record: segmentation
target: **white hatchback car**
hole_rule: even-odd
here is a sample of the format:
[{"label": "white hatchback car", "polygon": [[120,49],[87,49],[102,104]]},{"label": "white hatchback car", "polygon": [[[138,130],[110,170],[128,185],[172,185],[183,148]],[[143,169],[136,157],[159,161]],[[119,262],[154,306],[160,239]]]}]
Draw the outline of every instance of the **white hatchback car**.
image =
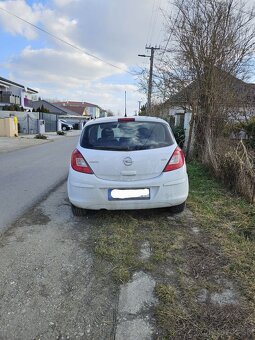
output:
[{"label": "white hatchback car", "polygon": [[85,209],[97,210],[102,209],[112,210],[143,209],[166,207],[171,207],[172,212],[177,213],[183,211],[188,194],[188,179],[183,151],[178,146],[167,122],[159,118],[136,116],[123,118],[114,117],[102,118],[90,121],[84,127],[76,149],[72,153],[71,162],[68,179],[68,196],[72,206],[73,214],[82,215]]}]

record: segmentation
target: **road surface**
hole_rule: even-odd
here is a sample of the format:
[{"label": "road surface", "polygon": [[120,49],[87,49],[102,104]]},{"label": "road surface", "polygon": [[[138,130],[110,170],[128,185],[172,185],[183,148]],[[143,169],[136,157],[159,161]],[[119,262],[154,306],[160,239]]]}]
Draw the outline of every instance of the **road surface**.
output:
[{"label": "road surface", "polygon": [[4,230],[32,205],[39,201],[39,200],[53,189],[67,177],[71,152],[75,147],[79,136],[69,137],[24,149],[13,151],[14,152],[0,154],[0,233]]}]

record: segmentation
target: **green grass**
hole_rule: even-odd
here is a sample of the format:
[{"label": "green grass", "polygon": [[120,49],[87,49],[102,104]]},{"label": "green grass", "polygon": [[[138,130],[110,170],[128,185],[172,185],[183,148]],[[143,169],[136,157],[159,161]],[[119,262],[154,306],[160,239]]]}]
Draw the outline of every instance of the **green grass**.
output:
[{"label": "green grass", "polygon": [[[124,283],[131,279],[133,272],[141,270],[148,272],[156,279],[157,283],[154,291],[160,303],[155,307],[155,316],[159,331],[160,339],[184,338],[188,333],[190,337],[203,339],[236,338],[244,338],[247,334],[251,334],[255,323],[255,242],[254,238],[255,216],[255,207],[227,190],[211,176],[209,172],[198,163],[189,163],[188,168],[190,183],[190,192],[187,204],[188,209],[184,214],[172,216],[168,210],[163,210],[104,212],[98,213],[95,222],[94,248],[97,258],[108,263],[108,268],[104,275],[110,275],[116,283]],[[222,292],[224,288],[224,282],[232,282],[240,297],[238,305],[219,306],[212,303],[199,303],[198,298],[203,291],[213,294]],[[151,253],[148,259],[142,260],[140,254],[141,247],[144,242],[149,242]],[[199,229],[198,235],[191,231],[194,226]]]},{"label": "green grass", "polygon": [[255,213],[255,206],[249,203],[244,199],[226,190],[221,184],[216,181],[204,167],[196,163],[191,163],[188,167],[190,183],[190,193],[188,203],[189,208],[190,208],[201,226],[220,244],[226,256],[230,259],[230,263],[227,269],[228,273],[234,278],[239,281],[245,295],[253,302],[255,308]]}]

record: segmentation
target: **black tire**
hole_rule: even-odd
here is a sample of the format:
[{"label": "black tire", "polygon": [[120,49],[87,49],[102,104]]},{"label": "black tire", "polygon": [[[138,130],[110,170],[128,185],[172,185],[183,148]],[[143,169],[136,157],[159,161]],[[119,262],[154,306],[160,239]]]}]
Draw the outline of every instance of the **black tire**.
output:
[{"label": "black tire", "polygon": [[66,131],[67,129],[64,125],[62,128],[63,131]]},{"label": "black tire", "polygon": [[84,209],[77,207],[73,205],[71,205],[73,215],[76,216],[85,216],[86,214],[86,209]]},{"label": "black tire", "polygon": [[186,202],[182,203],[182,204],[170,207],[170,211],[174,214],[177,214],[183,212],[185,208]]}]

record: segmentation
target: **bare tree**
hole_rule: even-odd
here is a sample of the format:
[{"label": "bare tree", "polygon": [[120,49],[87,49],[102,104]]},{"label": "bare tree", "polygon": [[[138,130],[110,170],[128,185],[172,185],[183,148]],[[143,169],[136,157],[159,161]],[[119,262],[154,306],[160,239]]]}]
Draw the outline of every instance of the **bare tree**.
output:
[{"label": "bare tree", "polygon": [[255,50],[255,14],[253,9],[249,9],[244,3],[237,0],[175,0],[174,4],[177,10],[177,18],[170,17],[169,32],[172,38],[170,52],[165,51],[157,67],[158,74],[157,83],[164,97],[175,98],[176,93],[181,94],[183,104],[192,107],[195,143],[194,147],[196,154],[201,156],[204,162],[212,164],[216,162],[213,147],[216,139],[222,132],[223,124],[231,110],[233,114],[233,106],[239,107],[240,93],[242,86],[241,82],[236,81],[236,77],[241,78],[247,75],[251,66],[250,62]]}]

